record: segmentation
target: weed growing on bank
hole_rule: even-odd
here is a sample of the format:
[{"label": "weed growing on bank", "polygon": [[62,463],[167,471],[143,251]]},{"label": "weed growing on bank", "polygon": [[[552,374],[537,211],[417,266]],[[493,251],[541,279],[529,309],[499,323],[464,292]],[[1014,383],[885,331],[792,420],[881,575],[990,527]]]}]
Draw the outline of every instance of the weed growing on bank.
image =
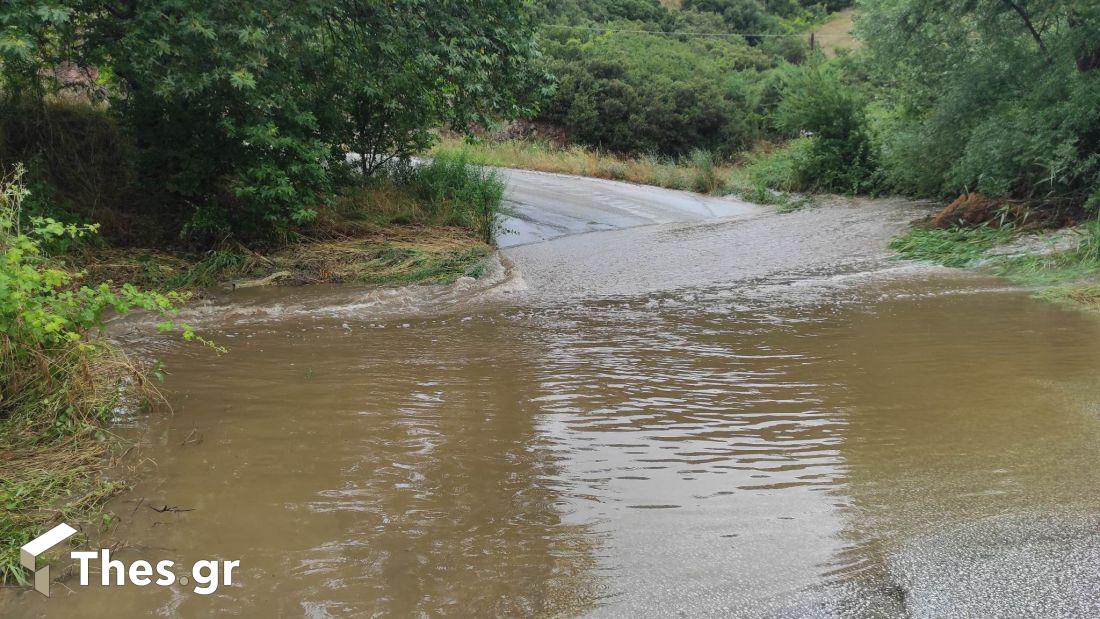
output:
[{"label": "weed growing on bank", "polygon": [[997,245],[1008,242],[1012,237],[1012,227],[992,227],[987,224],[973,228],[955,227],[944,229],[934,229],[914,228],[891,241],[890,248],[906,258],[916,260],[927,260],[951,267],[963,267],[970,266],[985,257],[986,251]]},{"label": "weed growing on bank", "polygon": [[1071,302],[1095,307],[1100,306],[1100,286],[1095,278],[1100,269],[1100,219],[1093,219],[1080,229],[1080,237],[1075,247],[1069,250],[1038,255],[1026,255],[1007,257],[996,262],[994,268],[996,273],[1022,284],[1041,288],[1039,296],[1047,300]]},{"label": "weed growing on bank", "polygon": [[1019,284],[1037,289],[1036,297],[1053,301],[1066,301],[1089,306],[1100,306],[1100,284],[1096,282],[1100,267],[1100,219],[1093,218],[1078,230],[1079,237],[1075,246],[1068,250],[1001,255],[990,255],[990,250],[1021,237],[1012,226],[993,227],[988,224],[973,228],[957,227],[946,229],[913,229],[891,242],[891,248],[905,258],[931,261],[951,267],[979,267],[985,270]]},{"label": "weed growing on bank", "polygon": [[499,226],[499,217],[504,198],[505,186],[504,180],[496,172],[471,164],[468,154],[464,151],[457,153],[440,153],[423,165],[404,165],[389,174],[391,181],[408,188],[418,199],[430,222],[438,225],[462,227],[471,230],[486,244],[492,243]]},{"label": "weed growing on bank", "polygon": [[0,580],[22,582],[26,576],[18,564],[18,548],[63,517],[77,518],[95,509],[114,489],[99,476],[101,463],[110,446],[103,429],[127,394],[146,401],[156,394],[140,370],[100,336],[106,312],[125,313],[139,308],[165,316],[161,330],[182,330],[185,339],[200,339],[187,327],[170,320],[181,295],[146,292],[128,284],[114,290],[106,284],[91,286],[81,283],[82,274],[65,269],[49,252],[51,246],[96,233],[96,227],[62,223],[45,217],[25,217],[22,206],[31,195],[23,183],[23,167],[16,166],[12,175],[0,182],[0,454],[0,571]]}]

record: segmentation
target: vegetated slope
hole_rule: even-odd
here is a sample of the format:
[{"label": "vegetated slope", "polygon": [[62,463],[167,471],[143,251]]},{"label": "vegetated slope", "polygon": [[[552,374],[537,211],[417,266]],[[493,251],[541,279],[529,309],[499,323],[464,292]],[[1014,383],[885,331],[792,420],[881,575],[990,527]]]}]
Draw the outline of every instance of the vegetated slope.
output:
[{"label": "vegetated slope", "polygon": [[851,9],[847,9],[838,13],[831,19],[813,30],[817,44],[827,56],[834,57],[843,50],[859,50],[863,45],[854,35],[854,25],[855,12]]},{"label": "vegetated slope", "polygon": [[[108,450],[119,443],[106,433],[117,404],[142,392],[159,370],[132,366],[102,335],[104,312],[140,308],[167,315],[159,327],[202,342],[201,336],[171,320],[175,304],[186,300],[173,291],[211,285],[230,275],[274,276],[277,269],[305,281],[442,282],[477,273],[495,231],[504,186],[495,175],[472,167],[462,158],[442,158],[414,168],[407,159],[429,145],[443,123],[459,128],[526,110],[547,82],[533,61],[538,56],[524,0],[491,0],[475,3],[344,0],[319,4],[268,0],[231,3],[161,0],[121,3],[30,0],[0,4],[0,493],[0,583],[26,580],[17,548],[60,520],[91,527],[102,521],[96,511],[119,485],[102,480]],[[139,285],[174,290],[167,294],[143,292]]]},{"label": "vegetated slope", "polygon": [[805,62],[808,53],[809,25],[824,21],[827,11],[839,8],[820,3],[778,2],[761,3],[754,0],[685,0],[676,8],[656,0],[575,0],[540,4],[535,10],[548,70],[557,78],[557,90],[542,103],[539,119],[564,129],[572,142],[620,153],[650,153],[679,156],[700,148],[727,155],[741,151],[771,133],[767,109],[774,103],[778,81],[776,73],[787,62]]}]

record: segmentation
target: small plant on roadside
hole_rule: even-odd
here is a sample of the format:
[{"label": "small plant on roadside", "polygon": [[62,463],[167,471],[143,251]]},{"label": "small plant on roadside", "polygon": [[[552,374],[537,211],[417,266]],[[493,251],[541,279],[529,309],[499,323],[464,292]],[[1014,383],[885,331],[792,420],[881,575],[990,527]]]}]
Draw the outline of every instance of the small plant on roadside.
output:
[{"label": "small plant on roadside", "polygon": [[691,189],[699,193],[712,194],[717,193],[722,187],[722,183],[719,177],[713,153],[704,150],[698,149],[691,153],[690,159],[693,169],[693,174],[691,184]]}]

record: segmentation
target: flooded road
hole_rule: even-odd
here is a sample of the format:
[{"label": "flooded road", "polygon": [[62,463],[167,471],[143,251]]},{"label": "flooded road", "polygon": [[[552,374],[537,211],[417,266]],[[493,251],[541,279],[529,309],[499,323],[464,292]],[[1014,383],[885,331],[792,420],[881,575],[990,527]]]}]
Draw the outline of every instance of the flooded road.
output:
[{"label": "flooded road", "polygon": [[[687,217],[672,207],[633,221],[613,204],[604,230],[578,229],[539,219],[534,206],[516,215],[528,223],[503,252],[504,266],[484,284],[389,293],[333,288],[252,291],[213,303],[193,316],[204,332],[232,349],[222,358],[148,337],[136,342],[169,366],[168,395],[175,412],[130,418],[119,431],[140,441],[136,487],[111,505],[121,522],[94,542],[99,547],[118,542],[116,558],[190,562],[211,558],[241,560],[234,584],[202,597],[187,587],[79,587],[73,578],[54,585],[53,599],[23,593],[3,609],[10,616],[96,616],[240,614],[246,616],[535,616],[942,617],[1095,616],[1100,614],[1100,379],[1100,319],[1033,300],[988,278],[897,263],[884,251],[886,240],[920,208],[891,202],[839,204],[787,215],[732,201],[722,209]],[[610,183],[593,211],[621,197]],[[531,188],[513,174],[512,198]]]}]

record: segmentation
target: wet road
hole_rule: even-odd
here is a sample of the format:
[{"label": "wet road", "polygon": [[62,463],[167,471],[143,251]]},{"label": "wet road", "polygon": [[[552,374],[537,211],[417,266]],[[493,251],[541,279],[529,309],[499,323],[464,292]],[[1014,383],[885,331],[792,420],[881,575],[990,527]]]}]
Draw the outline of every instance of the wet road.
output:
[{"label": "wet road", "polygon": [[[508,172],[514,213],[499,266],[482,281],[391,291],[330,287],[241,291],[194,310],[188,318],[232,350],[225,358],[117,329],[139,349],[158,354],[173,372],[167,385],[174,412],[120,419],[120,431],[141,441],[138,483],[112,505],[121,522],[92,543],[119,543],[123,560],[172,558],[181,564],[212,556],[240,560],[239,581],[205,597],[183,587],[79,587],[69,578],[50,601],[25,593],[2,608],[8,616],[94,616],[237,614],[248,616],[388,616],[1083,617],[1100,615],[1100,442],[1100,319],[1035,301],[988,278],[897,262],[885,248],[889,238],[926,207],[895,201],[842,201],[787,215],[740,202],[562,176]],[[167,505],[193,510],[167,513],[148,508]]]},{"label": "wet road", "polygon": [[499,173],[508,181],[505,207],[509,214],[497,239],[499,246],[505,248],[544,241],[565,236],[650,225],[712,220],[718,218],[741,218],[766,212],[762,207],[734,199],[722,198],[613,181],[523,170],[499,169]]}]

